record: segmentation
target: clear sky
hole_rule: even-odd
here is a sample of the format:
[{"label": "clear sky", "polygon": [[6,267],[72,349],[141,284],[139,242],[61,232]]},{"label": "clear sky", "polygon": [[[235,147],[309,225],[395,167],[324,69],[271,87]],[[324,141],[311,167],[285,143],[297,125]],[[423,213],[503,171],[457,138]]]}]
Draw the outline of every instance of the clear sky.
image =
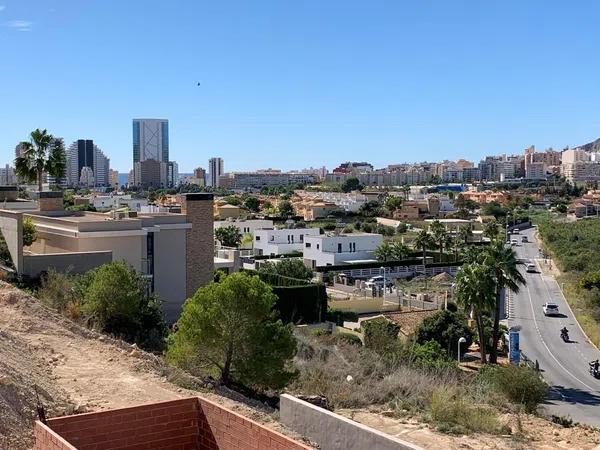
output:
[{"label": "clear sky", "polygon": [[538,149],[582,144],[600,136],[600,1],[532,1],[364,0],[181,1],[127,0],[0,0],[0,164],[11,161],[15,144],[38,126],[70,142],[78,138],[93,139],[111,159],[111,166],[124,173],[132,167],[132,119],[138,117],[170,119],[170,154],[184,172],[206,164],[210,156],[223,156],[226,171],[272,167],[287,169],[325,165],[330,169],[345,160],[367,160],[379,166],[397,162],[465,158],[478,160],[485,154],[519,152],[533,143]]}]

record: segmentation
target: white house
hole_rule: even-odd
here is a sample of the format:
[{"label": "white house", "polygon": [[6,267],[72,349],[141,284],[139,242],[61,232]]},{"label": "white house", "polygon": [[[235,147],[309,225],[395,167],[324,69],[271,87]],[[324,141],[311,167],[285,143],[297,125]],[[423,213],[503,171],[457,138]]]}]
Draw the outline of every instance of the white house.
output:
[{"label": "white house", "polygon": [[306,236],[305,239],[303,252],[304,262],[307,267],[312,268],[319,266],[336,265],[364,260],[375,260],[374,251],[383,241],[383,236],[379,234],[369,233],[353,233],[349,234]]},{"label": "white house", "polygon": [[302,252],[304,248],[304,243],[307,238],[319,235],[320,231],[319,228],[278,229],[256,229],[254,232],[254,250],[256,255],[276,255],[287,254],[297,252]]},{"label": "white house", "polygon": [[228,220],[214,221],[214,229],[225,227],[233,225],[237,227],[242,235],[246,234],[250,234],[254,235],[254,231],[258,229],[272,229],[274,225],[272,220],[262,219],[239,219],[237,220]]}]

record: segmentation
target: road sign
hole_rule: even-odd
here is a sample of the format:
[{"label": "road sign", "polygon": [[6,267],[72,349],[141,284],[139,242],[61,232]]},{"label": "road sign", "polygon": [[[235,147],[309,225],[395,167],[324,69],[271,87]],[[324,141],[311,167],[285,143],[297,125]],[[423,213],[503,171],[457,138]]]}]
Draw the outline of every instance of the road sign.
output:
[{"label": "road sign", "polygon": [[521,355],[519,341],[519,329],[509,329],[509,360],[511,364],[519,364],[520,362]]}]

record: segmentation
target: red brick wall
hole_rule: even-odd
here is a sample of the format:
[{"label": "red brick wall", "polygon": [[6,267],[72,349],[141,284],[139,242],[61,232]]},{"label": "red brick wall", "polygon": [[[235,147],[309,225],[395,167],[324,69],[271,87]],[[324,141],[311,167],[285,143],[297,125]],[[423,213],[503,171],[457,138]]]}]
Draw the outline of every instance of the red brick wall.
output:
[{"label": "red brick wall", "polygon": [[[38,422],[36,426],[36,450],[211,450],[306,450],[310,448],[210,401],[194,397],[190,398],[102,412],[77,415],[50,419],[47,427]],[[71,445],[60,444],[61,437]]]},{"label": "red brick wall", "polygon": [[310,450],[311,448],[244,417],[205,399],[199,398],[200,407],[200,415],[199,426],[200,432],[199,449],[214,450]]},{"label": "red brick wall", "polygon": [[78,450],[106,450],[110,449],[131,450],[196,450],[199,432],[198,425],[198,415],[199,405],[196,398],[184,399],[102,412],[77,415],[51,419],[47,422],[49,426]]},{"label": "red brick wall", "polygon": [[37,422],[35,426],[35,441],[34,450],[77,450],[69,444],[60,436],[48,427],[40,422]]}]

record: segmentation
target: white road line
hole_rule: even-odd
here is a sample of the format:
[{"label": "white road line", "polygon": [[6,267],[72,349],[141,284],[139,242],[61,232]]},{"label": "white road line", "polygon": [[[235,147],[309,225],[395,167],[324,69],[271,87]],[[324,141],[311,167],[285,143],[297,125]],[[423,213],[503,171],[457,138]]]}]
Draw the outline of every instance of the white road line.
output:
[{"label": "white road line", "polygon": [[554,355],[550,350],[543,338],[541,334],[535,314],[532,297],[531,298],[531,293],[529,287],[527,287],[527,291],[530,303],[531,310],[536,330],[539,336],[540,340],[546,349],[548,353],[564,371],[574,379],[584,386],[590,391],[595,391],[595,389],[591,387],[582,381],[578,378],[562,365],[558,359]]}]

